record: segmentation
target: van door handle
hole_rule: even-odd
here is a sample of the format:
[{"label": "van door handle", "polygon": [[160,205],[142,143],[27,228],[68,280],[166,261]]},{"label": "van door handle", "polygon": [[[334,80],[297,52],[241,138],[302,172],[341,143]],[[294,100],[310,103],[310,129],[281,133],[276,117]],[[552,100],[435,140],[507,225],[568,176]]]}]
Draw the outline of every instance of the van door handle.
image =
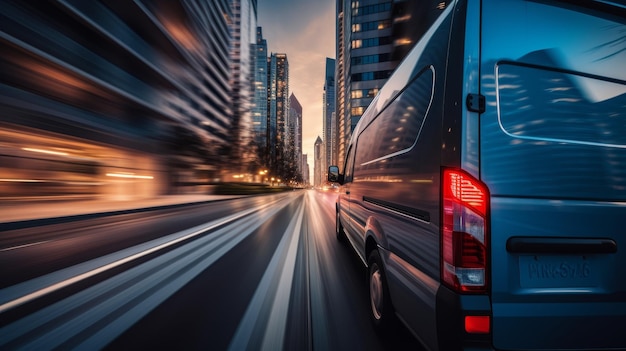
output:
[{"label": "van door handle", "polygon": [[527,254],[541,253],[552,254],[605,254],[617,252],[617,245],[615,241],[611,239],[593,238],[567,238],[545,237],[512,237],[507,240],[506,247],[509,253]]}]

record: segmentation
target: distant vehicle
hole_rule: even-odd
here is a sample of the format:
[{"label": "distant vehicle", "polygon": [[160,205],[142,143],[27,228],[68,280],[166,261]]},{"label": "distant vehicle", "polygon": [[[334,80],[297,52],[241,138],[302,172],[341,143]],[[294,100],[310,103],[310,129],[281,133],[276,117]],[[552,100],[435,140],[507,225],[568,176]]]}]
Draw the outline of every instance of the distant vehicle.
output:
[{"label": "distant vehicle", "polygon": [[338,237],[347,240],[368,269],[372,321],[384,330],[397,316],[429,350],[484,349],[513,350],[603,350],[626,349],[626,126],[626,1],[550,1],[460,0],[451,2],[434,14],[428,28],[362,116],[348,145],[342,174],[337,166],[330,166],[328,180],[341,184],[336,206],[336,229]]}]

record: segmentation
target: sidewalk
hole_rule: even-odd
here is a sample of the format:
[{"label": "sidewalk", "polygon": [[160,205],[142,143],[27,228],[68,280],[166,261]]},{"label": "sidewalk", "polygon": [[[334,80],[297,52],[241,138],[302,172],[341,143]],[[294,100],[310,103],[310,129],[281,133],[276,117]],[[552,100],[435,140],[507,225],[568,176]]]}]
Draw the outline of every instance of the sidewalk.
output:
[{"label": "sidewalk", "polygon": [[96,214],[119,211],[129,211],[148,208],[166,206],[173,206],[192,203],[208,202],[243,197],[242,195],[169,195],[149,199],[108,201],[104,200],[81,200],[54,201],[50,200],[36,201],[12,201],[0,202],[0,224],[3,223],[38,220],[89,214]]}]

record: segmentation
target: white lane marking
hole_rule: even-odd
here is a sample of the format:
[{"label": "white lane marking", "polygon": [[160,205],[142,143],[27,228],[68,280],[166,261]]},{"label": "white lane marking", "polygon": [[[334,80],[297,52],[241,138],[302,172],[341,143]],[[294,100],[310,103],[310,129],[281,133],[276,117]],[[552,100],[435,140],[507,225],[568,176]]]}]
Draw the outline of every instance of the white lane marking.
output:
[{"label": "white lane marking", "polygon": [[[322,277],[322,267],[320,263],[325,259],[319,257],[323,254],[331,251],[325,244],[328,244],[328,237],[324,237],[328,233],[325,229],[324,223],[327,223],[327,216],[324,216],[324,211],[319,202],[312,198],[309,201],[310,205],[308,208],[310,214],[307,229],[307,238],[309,241],[308,255],[309,259],[307,267],[309,271],[310,318],[311,332],[310,336],[312,344],[315,349],[323,350],[330,349],[329,332],[327,322],[332,319],[328,314],[327,308],[329,305],[325,298],[325,289]],[[308,196],[313,196],[309,192]],[[333,240],[335,235],[331,235]]]},{"label": "white lane marking", "polygon": [[[241,213],[229,216],[222,219],[213,221],[139,245],[71,267],[0,290],[0,314],[23,304],[101,273],[152,253],[189,239],[260,210],[257,208],[251,208]],[[265,208],[275,203],[271,202],[260,207]]]},{"label": "white lane marking", "polygon": [[[256,342],[261,341],[261,350],[280,350],[283,346],[291,288],[295,266],[295,261],[305,206],[301,203],[298,211],[298,215],[291,220],[263,276],[229,345],[228,350],[242,350],[257,346]],[[261,311],[266,307],[264,303],[271,301],[269,315],[262,315]],[[256,340],[261,333],[263,340]],[[275,290],[271,292],[273,286],[278,286]]]},{"label": "white lane marking", "polygon": [[5,249],[0,249],[0,252],[2,252],[14,250],[28,247],[42,244],[50,242],[52,240],[47,240],[45,241],[37,242],[33,243],[25,244],[12,247],[4,248]]},{"label": "white lane marking", "polygon": [[302,204],[297,217],[297,221],[293,230],[285,261],[283,265],[277,290],[273,301],[270,315],[267,323],[261,350],[273,351],[282,349],[284,342],[292,284],[295,270],[295,265],[301,232],[304,210],[304,204]]},{"label": "white lane marking", "polygon": [[293,200],[292,198],[282,198],[282,205],[272,207],[264,206],[253,209],[256,213],[249,217],[223,227],[211,235],[200,238],[168,252],[67,298],[0,329],[0,345],[29,349],[52,348],[75,348],[88,350],[102,347],[113,340],[216,261],[248,236],[268,219]]}]

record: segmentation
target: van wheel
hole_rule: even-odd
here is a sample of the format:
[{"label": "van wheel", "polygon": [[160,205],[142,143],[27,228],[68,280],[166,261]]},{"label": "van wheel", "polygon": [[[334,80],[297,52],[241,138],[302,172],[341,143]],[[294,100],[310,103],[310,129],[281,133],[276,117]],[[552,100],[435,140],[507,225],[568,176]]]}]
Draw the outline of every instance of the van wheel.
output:
[{"label": "van wheel", "polygon": [[336,236],[339,241],[343,243],[346,242],[346,238],[343,226],[342,225],[340,220],[339,211],[336,211]]},{"label": "van wheel", "polygon": [[368,280],[369,292],[371,311],[370,315],[373,322],[378,331],[385,333],[390,331],[394,322],[395,314],[390,298],[385,271],[383,266],[381,257],[378,250],[373,250],[370,254],[368,260]]}]

